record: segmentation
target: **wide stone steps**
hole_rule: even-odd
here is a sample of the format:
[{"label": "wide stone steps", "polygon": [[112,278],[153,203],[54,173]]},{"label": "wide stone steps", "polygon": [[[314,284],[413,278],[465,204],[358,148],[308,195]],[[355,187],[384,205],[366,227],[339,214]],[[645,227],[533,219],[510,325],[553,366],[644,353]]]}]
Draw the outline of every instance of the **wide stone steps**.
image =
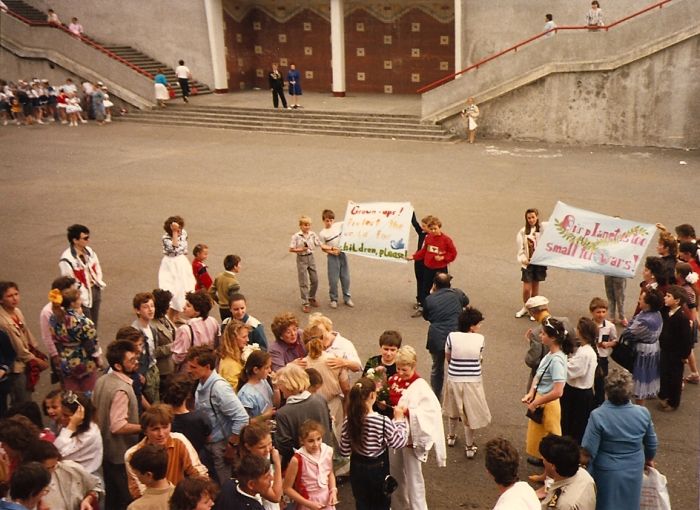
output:
[{"label": "wide stone steps", "polygon": [[135,111],[118,119],[146,124],[199,127],[295,134],[330,135],[339,136],[446,142],[456,139],[455,135],[446,132],[438,125],[421,123],[417,116],[368,114],[360,113],[276,110],[255,108],[209,107],[191,107],[187,105],[172,105],[165,109],[146,111]]}]

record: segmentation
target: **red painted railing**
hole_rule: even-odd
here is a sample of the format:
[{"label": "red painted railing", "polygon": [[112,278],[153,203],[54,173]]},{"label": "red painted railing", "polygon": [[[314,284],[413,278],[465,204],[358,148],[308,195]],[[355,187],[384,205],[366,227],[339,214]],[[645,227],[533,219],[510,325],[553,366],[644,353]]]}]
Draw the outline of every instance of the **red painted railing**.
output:
[{"label": "red painted railing", "polygon": [[417,94],[421,94],[444,84],[465,73],[478,68],[491,61],[511,52],[517,52],[518,49],[534,41],[546,36],[552,32],[556,33],[560,31],[591,30],[602,30],[606,31],[620,24],[657,8],[661,8],[673,0],[662,0],[641,10],[605,26],[598,27],[580,26],[563,26],[538,34],[497,53],[487,57],[464,69],[429,84],[417,90]]},{"label": "red painted railing", "polygon": [[28,19],[15,12],[8,10],[7,13],[26,24],[33,26],[46,26],[55,28],[63,31],[69,35],[96,49],[111,58],[127,66],[136,72],[150,79],[155,78],[152,74],[145,70],[121,57],[110,50],[100,45],[88,37],[84,36],[77,36],[68,30],[67,26],[50,24],[44,20],[43,22],[33,21]]}]

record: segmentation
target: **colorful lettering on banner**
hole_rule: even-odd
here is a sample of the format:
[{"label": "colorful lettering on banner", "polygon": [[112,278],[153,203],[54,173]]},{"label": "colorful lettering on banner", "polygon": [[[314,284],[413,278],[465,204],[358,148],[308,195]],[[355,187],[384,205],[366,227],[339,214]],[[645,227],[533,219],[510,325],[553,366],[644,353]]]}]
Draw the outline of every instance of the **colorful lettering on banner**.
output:
[{"label": "colorful lettering on banner", "polygon": [[405,263],[408,253],[407,249],[413,209],[409,202],[388,202],[356,203],[349,200],[343,223],[343,229],[339,243],[340,248],[344,252],[372,258]]},{"label": "colorful lettering on banner", "polygon": [[531,260],[531,264],[550,266],[622,277],[633,277],[655,232],[655,225],[626,220],[572,207],[562,202],[557,202],[548,224],[544,230]]}]

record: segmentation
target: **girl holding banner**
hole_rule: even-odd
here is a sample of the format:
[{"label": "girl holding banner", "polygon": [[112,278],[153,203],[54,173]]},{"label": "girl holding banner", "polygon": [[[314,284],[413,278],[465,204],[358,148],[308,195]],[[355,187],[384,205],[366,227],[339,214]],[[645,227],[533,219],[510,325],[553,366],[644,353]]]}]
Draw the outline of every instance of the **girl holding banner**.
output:
[{"label": "girl holding banner", "polygon": [[[538,265],[530,264],[530,260],[537,246],[538,241],[547,222],[540,224],[539,217],[539,211],[534,208],[526,209],[525,216],[525,225],[518,233],[516,238],[518,249],[517,258],[521,265],[521,280],[523,284],[522,295],[523,303],[527,302],[529,298],[539,295],[539,283],[546,279],[547,267]],[[519,318],[529,314],[524,305],[514,316]],[[535,318],[530,317],[532,321]]]}]

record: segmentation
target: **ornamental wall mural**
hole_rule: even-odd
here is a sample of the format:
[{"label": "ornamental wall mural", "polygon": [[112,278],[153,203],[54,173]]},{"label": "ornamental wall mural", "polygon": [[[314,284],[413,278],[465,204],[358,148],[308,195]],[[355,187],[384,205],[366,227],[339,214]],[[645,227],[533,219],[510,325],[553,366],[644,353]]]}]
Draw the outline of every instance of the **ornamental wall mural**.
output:
[{"label": "ornamental wall mural", "polygon": [[[454,71],[454,10],[452,1],[421,2],[413,1],[389,2],[371,2],[345,1],[345,14],[346,85],[348,92],[414,93],[419,88]],[[331,91],[330,3],[326,1],[295,2],[271,0],[251,2],[239,0],[224,0],[225,35],[230,91],[257,88],[267,89],[267,73],[272,62],[278,62],[284,75],[293,62],[301,72],[304,90],[327,92]]]}]

